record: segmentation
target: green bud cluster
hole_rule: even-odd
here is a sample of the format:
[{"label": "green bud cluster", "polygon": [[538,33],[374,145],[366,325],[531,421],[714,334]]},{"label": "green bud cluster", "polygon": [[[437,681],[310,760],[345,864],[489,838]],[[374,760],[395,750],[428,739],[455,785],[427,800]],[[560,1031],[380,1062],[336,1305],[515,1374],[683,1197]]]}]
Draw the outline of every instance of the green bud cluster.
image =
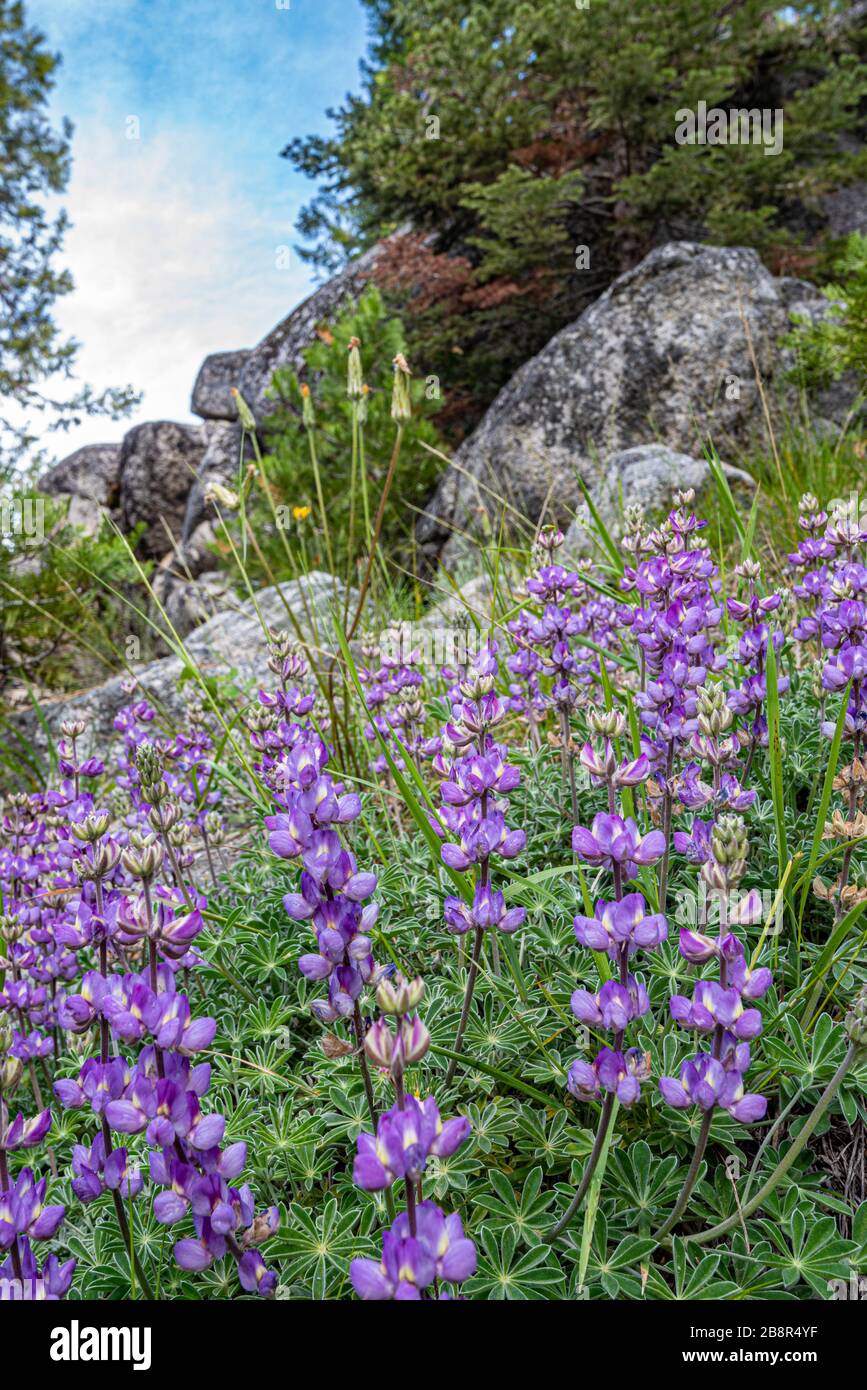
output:
[{"label": "green bud cluster", "polygon": [[704,735],[716,738],[731,727],[733,720],[733,715],[727,703],[725,692],[721,684],[699,688],[697,692],[698,722],[699,728]]},{"label": "green bud cluster", "polygon": [[398,973],[391,979],[383,979],[377,989],[376,997],[379,1008],[384,1014],[404,1015],[417,1008],[424,995],[424,983],[420,976],[408,982],[402,974]]},{"label": "green bud cluster", "polygon": [[860,1048],[867,1047],[867,988],[862,988],[845,1018],[845,1027],[851,1042]]}]

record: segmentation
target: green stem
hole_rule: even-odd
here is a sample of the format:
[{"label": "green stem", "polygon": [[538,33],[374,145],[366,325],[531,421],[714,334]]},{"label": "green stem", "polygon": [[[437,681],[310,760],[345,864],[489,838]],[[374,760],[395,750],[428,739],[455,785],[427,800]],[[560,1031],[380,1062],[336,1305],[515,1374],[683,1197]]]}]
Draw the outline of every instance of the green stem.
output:
[{"label": "green stem", "polygon": [[565,1213],[555,1225],[542,1237],[543,1243],[549,1244],[554,1242],[563,1232],[570,1223],[578,1211],[591,1182],[605,1145],[613,1113],[614,1092],[610,1091],[606,1094],[593,1147],[580,1183]]},{"label": "green stem", "polygon": [[747,1177],[743,1197],[744,1201],[748,1199],[751,1186],[763,1154],[771,1143],[797,1102],[801,1098],[802,1092],[798,1090],[778,1115],[766,1134],[757,1152]]},{"label": "green stem", "polygon": [[336,572],[327,515],[322,488],[318,458],[313,435],[313,429],[308,427],[307,431],[310,454],[323,529],[330,573],[336,577]]},{"label": "green stem", "polygon": [[675,1205],[665,1222],[653,1236],[658,1240],[662,1240],[677,1223],[688,1202],[696,1183],[709,1134],[714,1110],[710,1108],[704,1115],[690,1166]]},{"label": "green stem", "polygon": [[477,976],[484,932],[483,928],[476,927],[472,954],[461,1015],[454,1043],[454,1054],[449,1064],[445,1083],[447,1087],[451,1085],[461,1050],[463,1039],[467,1024]]},{"label": "green stem", "polygon": [[387,502],[393,481],[401,448],[403,433],[403,426],[398,424],[393,449],[378,506],[371,542],[355,615],[350,628],[346,633],[347,642],[351,641],[356,631],[364,609],[365,600],[370,583],[373,566],[381,534]]},{"label": "green stem", "polygon": [[846,1055],[804,1125],[781,1161],[753,1199],[734,1215],[708,1230],[685,1237],[688,1242],[704,1244],[725,1234],[744,1221],[764,1203],[790,1169],[811,1136],[856,1058],[863,1057],[865,1049],[852,1042],[849,1047]]},{"label": "green stem", "polygon": [[376,1135],[377,1127],[377,1115],[372,1084],[364,1047],[365,1033],[359,1005],[356,1001],[353,1016],[353,1024],[359,1061],[373,1134]]}]

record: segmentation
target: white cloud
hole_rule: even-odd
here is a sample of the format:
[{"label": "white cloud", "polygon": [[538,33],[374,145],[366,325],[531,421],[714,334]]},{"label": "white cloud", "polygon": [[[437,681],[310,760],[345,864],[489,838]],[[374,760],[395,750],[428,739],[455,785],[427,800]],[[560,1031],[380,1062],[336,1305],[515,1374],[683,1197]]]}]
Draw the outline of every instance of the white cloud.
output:
[{"label": "white cloud", "polygon": [[143,124],[141,140],[127,139],[122,121],[90,115],[76,125],[73,176],[62,201],[72,221],[62,258],[75,278],[76,290],[56,305],[61,330],[82,343],[77,374],[96,388],[129,383],[146,392],[140,411],[128,423],[89,418],[77,430],[52,438],[52,449],[62,453],[87,442],[118,438],[130,425],[146,419],[189,419],[189,396],[199,364],[210,351],[251,346],[309,292],[309,271],[293,256],[288,269],[277,269],[277,248],[290,242],[293,211],[287,204],[278,220],[258,208],[239,170],[223,167],[219,146],[198,131],[165,130],[153,133]]}]

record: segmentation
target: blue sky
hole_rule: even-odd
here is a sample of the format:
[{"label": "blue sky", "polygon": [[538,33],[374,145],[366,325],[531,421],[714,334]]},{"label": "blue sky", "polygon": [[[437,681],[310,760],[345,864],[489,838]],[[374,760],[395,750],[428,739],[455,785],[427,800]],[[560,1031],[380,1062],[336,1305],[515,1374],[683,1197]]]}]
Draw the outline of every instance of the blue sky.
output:
[{"label": "blue sky", "polygon": [[[365,16],[356,0],[272,0],[25,0],[28,17],[64,57],[51,107],[55,119],[67,114],[74,122],[72,179],[61,201],[73,221],[63,258],[76,280],[76,290],[57,306],[60,326],[82,343],[80,374],[95,387],[130,382],[146,394],[133,422],[161,418],[189,420],[189,392],[199,363],[209,351],[251,346],[310,291],[310,269],[292,252],[285,268],[285,248],[295,246],[294,221],[314,189],[278,153],[293,136],[329,130],[325,110],[359,87],[358,64],[366,45]],[[55,436],[49,447],[60,455],[84,442],[118,439],[129,424],[90,420],[68,436]]]}]

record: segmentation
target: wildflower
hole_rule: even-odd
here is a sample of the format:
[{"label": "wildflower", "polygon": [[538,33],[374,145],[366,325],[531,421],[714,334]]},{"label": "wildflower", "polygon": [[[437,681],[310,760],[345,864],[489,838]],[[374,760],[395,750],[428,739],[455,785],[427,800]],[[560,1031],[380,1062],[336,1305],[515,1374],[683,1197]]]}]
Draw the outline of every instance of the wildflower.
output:
[{"label": "wildflower", "polygon": [[428,1157],[448,1157],[464,1143],[470,1132],[469,1122],[463,1115],[443,1123],[436,1103],[431,1096],[422,1103],[409,1095],[402,1106],[397,1104],[379,1118],[376,1136],[365,1133],[359,1135],[353,1173],[355,1183],[366,1190],[382,1190],[399,1178],[420,1179],[425,1170]]},{"label": "wildflower", "polygon": [[641,894],[632,892],[618,901],[597,900],[593,919],[579,914],[574,920],[574,929],[579,943],[590,949],[608,952],[612,959],[618,960],[621,947],[627,947],[630,955],[639,949],[652,949],[666,939],[668,929],[665,917],[660,914],[648,914],[646,902]]},{"label": "wildflower", "polygon": [[356,1258],[351,1262],[350,1275],[354,1290],[362,1300],[420,1300],[436,1279],[450,1283],[461,1283],[475,1272],[477,1260],[474,1242],[465,1236],[460,1218],[456,1213],[446,1217],[434,1203],[424,1200],[415,1211],[415,1235],[411,1234],[408,1215],[403,1212],[383,1237],[382,1257],[380,1261]]},{"label": "wildflower", "polygon": [[596,1100],[605,1092],[613,1093],[622,1105],[628,1106],[634,1103],[640,1096],[640,1082],[650,1076],[647,1056],[634,1047],[625,1052],[603,1047],[592,1064],[577,1058],[570,1067],[567,1084],[569,1090],[578,1100]]},{"label": "wildflower", "polygon": [[728,1111],[733,1118],[744,1123],[755,1123],[765,1116],[768,1101],[761,1095],[745,1092],[741,1071],[734,1068],[727,1069],[720,1060],[709,1054],[699,1054],[695,1059],[686,1061],[681,1066],[679,1078],[665,1077],[660,1078],[660,1090],[667,1103],[678,1109],[684,1109],[696,1105],[706,1112],[717,1106]]},{"label": "wildflower", "polygon": [[577,856],[586,863],[611,867],[616,864],[625,867],[627,877],[635,877],[637,866],[656,863],[665,852],[665,836],[659,831],[654,830],[642,837],[633,818],[601,812],[595,815],[591,830],[575,825],[572,834],[572,847]]},{"label": "wildflower", "polygon": [[626,985],[614,980],[607,980],[596,996],[583,989],[576,990],[571,997],[572,1012],[582,1022],[621,1033],[631,1021],[647,1013],[650,1007],[649,997],[643,984],[629,974]]}]

